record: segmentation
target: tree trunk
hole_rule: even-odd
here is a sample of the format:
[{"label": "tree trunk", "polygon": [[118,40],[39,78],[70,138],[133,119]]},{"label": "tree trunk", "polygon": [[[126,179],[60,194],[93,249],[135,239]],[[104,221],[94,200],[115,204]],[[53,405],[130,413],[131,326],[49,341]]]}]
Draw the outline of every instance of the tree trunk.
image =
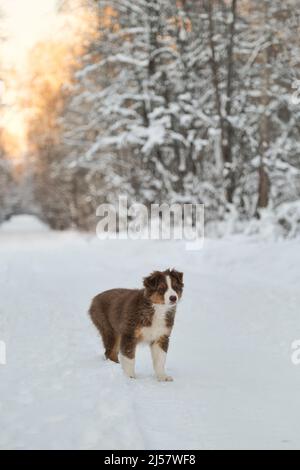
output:
[{"label": "tree trunk", "polygon": [[261,208],[267,208],[269,203],[270,182],[268,174],[263,163],[263,161],[259,168],[259,189],[258,206],[257,204],[258,209]]},{"label": "tree trunk", "polygon": [[226,119],[224,125],[224,136],[225,140],[223,143],[223,150],[224,160],[228,167],[229,172],[226,193],[228,202],[232,204],[236,182],[235,173],[232,166],[233,162],[232,148],[233,142],[233,128],[230,122],[230,118],[232,110],[233,81],[234,69],[234,46],[235,32],[237,8],[237,0],[232,0],[231,7],[231,15],[230,34],[227,52],[227,79],[226,102]]},{"label": "tree trunk", "polygon": [[[270,182],[265,166],[265,154],[270,145],[270,122],[267,110],[270,101],[269,94],[271,80],[270,73],[270,46],[263,51],[263,67],[262,71],[263,77],[263,93],[262,102],[264,110],[261,121],[260,153],[261,157],[260,166],[258,172],[259,181],[258,188],[258,194],[257,213],[260,208],[265,208],[269,205]],[[263,4],[263,16],[264,24],[267,25],[269,20],[268,15],[268,7],[266,3]]]},{"label": "tree trunk", "polygon": [[232,154],[233,129],[229,119],[231,115],[232,107],[233,82],[234,66],[234,47],[235,31],[237,8],[237,0],[232,0],[230,11],[232,16],[231,20],[228,46],[227,51],[227,75],[226,98],[226,104],[225,108],[226,116],[223,116],[222,109],[221,97],[219,79],[219,67],[217,60],[214,39],[215,34],[213,20],[213,7],[212,2],[208,0],[206,4],[209,26],[209,41],[211,52],[211,64],[213,83],[215,94],[216,108],[219,119],[221,138],[221,146],[220,150],[222,155],[222,159],[227,168],[228,174],[225,182],[226,188],[226,199],[228,203],[232,203],[236,184],[234,170],[232,166],[233,161]]}]

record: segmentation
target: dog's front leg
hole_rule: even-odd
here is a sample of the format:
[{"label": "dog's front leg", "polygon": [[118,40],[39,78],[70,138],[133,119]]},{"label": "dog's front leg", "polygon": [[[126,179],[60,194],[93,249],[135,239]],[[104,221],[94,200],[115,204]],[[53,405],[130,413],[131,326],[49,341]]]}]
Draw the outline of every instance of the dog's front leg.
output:
[{"label": "dog's front leg", "polygon": [[151,344],[151,351],[154,369],[156,376],[159,381],[173,381],[172,377],[167,375],[165,371],[165,365],[166,359],[169,343],[169,336],[163,336],[158,340]]},{"label": "dog's front leg", "polygon": [[120,352],[120,362],[124,372],[127,376],[131,378],[135,378],[135,361],[136,343],[136,339],[129,335],[125,335],[121,337]]}]

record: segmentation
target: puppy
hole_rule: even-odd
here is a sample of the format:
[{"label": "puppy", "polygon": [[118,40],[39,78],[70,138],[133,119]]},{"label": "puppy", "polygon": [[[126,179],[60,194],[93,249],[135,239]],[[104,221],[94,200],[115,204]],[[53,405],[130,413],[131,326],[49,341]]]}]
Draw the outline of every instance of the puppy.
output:
[{"label": "puppy", "polygon": [[94,324],[100,333],[104,345],[106,358],[119,363],[119,357],[124,372],[128,377],[135,378],[135,358],[136,348],[139,343],[147,343],[151,349],[154,370],[158,381],[173,381],[172,377],[168,376],[165,371],[165,365],[169,342],[175,318],[177,303],[181,299],[183,291],[183,273],[169,269],[162,272],[156,271],[144,279],[144,288],[139,290],[127,289],[114,289],[103,292],[94,298],[90,307],[89,314]]}]

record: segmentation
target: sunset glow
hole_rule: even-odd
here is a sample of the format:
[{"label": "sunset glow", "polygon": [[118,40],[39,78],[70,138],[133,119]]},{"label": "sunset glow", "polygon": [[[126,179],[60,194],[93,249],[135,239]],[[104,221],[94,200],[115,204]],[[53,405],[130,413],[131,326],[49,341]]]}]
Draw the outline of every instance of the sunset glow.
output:
[{"label": "sunset glow", "polygon": [[[69,83],[75,64],[75,57],[80,55],[84,49],[84,36],[90,34],[93,29],[93,22],[89,12],[82,6],[82,0],[73,0],[74,13],[63,14],[57,12],[57,0],[0,0],[0,9],[2,13],[2,29],[4,33],[5,40],[1,47],[1,59],[2,79],[4,83],[2,91],[2,114],[1,119],[2,137],[8,156],[16,161],[20,161],[28,150],[28,122],[36,115],[40,119],[42,113],[46,113],[47,97],[59,92],[62,85]],[[44,96],[45,87],[48,86],[48,93]]]},{"label": "sunset glow", "polygon": [[4,59],[6,63],[19,67],[24,66],[28,51],[37,41],[49,35],[55,26],[57,21],[56,6],[56,0],[1,0],[0,5],[4,18],[4,33],[7,40],[4,46]]}]

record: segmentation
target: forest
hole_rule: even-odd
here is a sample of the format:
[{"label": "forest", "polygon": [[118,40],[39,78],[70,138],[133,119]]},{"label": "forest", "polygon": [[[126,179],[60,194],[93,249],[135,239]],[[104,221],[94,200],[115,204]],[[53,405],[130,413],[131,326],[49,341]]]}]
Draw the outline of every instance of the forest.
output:
[{"label": "forest", "polygon": [[[94,230],[96,223],[96,208],[103,202],[115,202],[121,194],[146,205],[154,203],[203,203],[206,209],[206,223],[216,227],[230,224],[232,231],[254,230],[266,220],[275,225],[282,235],[289,237],[299,233],[300,221],[300,17],[299,0],[135,0],[65,0],[57,3],[57,14],[81,18],[79,31],[65,44],[58,35],[34,45],[28,57],[28,72],[22,80],[20,104],[26,115],[26,145],[18,145],[22,158],[14,159],[5,128],[1,127],[0,182],[0,222],[17,213],[36,213],[54,229],[77,228],[83,230]],[[66,37],[71,27],[67,22],[63,33]],[[10,75],[3,71],[3,81],[10,81]],[[6,112],[7,105],[1,107],[0,112]]]}]

